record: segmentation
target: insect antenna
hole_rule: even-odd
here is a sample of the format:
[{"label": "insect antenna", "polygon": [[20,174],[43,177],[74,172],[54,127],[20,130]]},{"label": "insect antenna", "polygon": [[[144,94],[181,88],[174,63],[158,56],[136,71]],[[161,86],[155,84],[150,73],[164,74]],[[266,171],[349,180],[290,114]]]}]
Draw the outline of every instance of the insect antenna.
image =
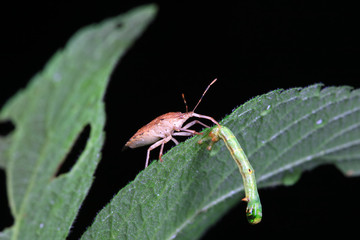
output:
[{"label": "insect antenna", "polygon": [[182,93],[182,97],[186,108],[186,113],[188,113],[188,106],[185,98],[184,93]]},{"label": "insect antenna", "polygon": [[217,78],[215,78],[208,86],[204,92],[196,105],[192,111],[193,113],[198,106],[204,96],[212,84],[216,82],[217,80]]}]

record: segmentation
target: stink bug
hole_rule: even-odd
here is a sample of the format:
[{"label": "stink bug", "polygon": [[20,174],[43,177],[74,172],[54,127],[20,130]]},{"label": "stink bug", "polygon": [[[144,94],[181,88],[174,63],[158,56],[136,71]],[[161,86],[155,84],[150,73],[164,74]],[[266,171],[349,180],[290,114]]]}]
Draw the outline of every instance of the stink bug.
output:
[{"label": "stink bug", "polygon": [[186,106],[186,113],[176,112],[170,112],[162,115],[156,118],[149,123],[138,130],[129,140],[125,145],[124,148],[135,148],[152,144],[148,149],[147,152],[145,168],[148,166],[150,151],[160,146],[159,160],[162,162],[162,156],[163,152],[164,144],[172,140],[178,146],[178,141],[172,136],[192,136],[196,134],[202,134],[188,128],[192,126],[197,123],[205,127],[210,127],[205,124],[197,120],[194,120],[188,123],[184,127],[183,125],[189,118],[194,117],[207,119],[218,125],[220,127],[219,123],[210,116],[201,115],[194,112],[209,88],[217,79],[214,79],[208,86],[204,92],[196,105],[193,110],[189,112],[184,95],[182,94],[183,99]]}]

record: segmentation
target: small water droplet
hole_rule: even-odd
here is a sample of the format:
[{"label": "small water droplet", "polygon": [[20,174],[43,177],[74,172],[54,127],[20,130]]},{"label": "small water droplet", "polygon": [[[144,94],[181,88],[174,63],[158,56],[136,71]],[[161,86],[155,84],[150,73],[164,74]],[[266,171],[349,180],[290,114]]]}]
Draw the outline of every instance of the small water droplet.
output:
[{"label": "small water droplet", "polygon": [[263,116],[267,115],[271,110],[271,105],[268,105],[264,111],[262,111],[260,115]]}]

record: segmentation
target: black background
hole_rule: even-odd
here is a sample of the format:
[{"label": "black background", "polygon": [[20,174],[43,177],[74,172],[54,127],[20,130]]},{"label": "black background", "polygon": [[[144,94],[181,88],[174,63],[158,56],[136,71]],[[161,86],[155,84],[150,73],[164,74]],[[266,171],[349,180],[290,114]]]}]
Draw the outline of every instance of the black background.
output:
[{"label": "black background", "polygon": [[[209,82],[217,76],[218,81],[210,90],[197,110],[201,114],[209,115],[219,120],[239,105],[255,96],[280,88],[303,87],[320,82],[327,85],[360,87],[360,71],[359,64],[360,44],[358,35],[360,19],[357,5],[336,1],[281,1],[261,3],[253,1],[240,1],[231,5],[217,2],[201,4],[179,2],[153,1],[158,3],[159,13],[155,20],[118,65],[114,72],[105,97],[107,116],[106,132],[107,136],[101,162],[96,173],[96,180],[78,216],[69,239],[77,239],[92,221],[98,211],[123,187],[133,179],[144,166],[146,148],[122,152],[118,151],[137,129],[159,115],[171,111],[185,111],[181,93],[185,93],[191,110]],[[256,226],[248,225],[245,218],[245,204],[240,204],[230,212],[204,235],[203,239],[217,239],[237,235],[243,237],[266,234],[270,237],[292,232],[315,233],[357,233],[360,198],[357,193],[360,186],[359,178],[345,178],[334,166],[322,166],[311,172],[306,172],[294,187],[279,187],[260,190],[264,215],[263,222]],[[1,70],[0,106],[21,88],[25,87],[31,77],[42,68],[56,50],[63,47],[71,35],[81,27],[119,14],[149,1],[132,1],[109,3],[101,1],[87,4],[51,3],[40,5],[17,5],[2,7],[0,11],[1,36],[0,51]],[[1,229],[12,224],[9,209],[5,207],[5,174],[0,170],[1,188]]]}]

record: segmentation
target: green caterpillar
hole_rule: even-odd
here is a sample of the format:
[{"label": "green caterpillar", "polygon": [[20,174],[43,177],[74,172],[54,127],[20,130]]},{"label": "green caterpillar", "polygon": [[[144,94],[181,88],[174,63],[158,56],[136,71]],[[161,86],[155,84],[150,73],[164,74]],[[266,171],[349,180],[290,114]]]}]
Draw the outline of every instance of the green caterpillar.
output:
[{"label": "green caterpillar", "polygon": [[[207,149],[211,150],[213,144],[221,138],[230,152],[233,158],[238,166],[243,179],[245,192],[245,196],[242,200],[247,202],[247,206],[246,213],[249,224],[256,224],[260,222],[262,218],[262,208],[260,200],[257,189],[255,175],[254,170],[248,160],[243,150],[231,130],[224,126],[216,126],[210,131],[209,135],[211,138],[211,142]],[[201,145],[202,140],[198,141]]]}]

